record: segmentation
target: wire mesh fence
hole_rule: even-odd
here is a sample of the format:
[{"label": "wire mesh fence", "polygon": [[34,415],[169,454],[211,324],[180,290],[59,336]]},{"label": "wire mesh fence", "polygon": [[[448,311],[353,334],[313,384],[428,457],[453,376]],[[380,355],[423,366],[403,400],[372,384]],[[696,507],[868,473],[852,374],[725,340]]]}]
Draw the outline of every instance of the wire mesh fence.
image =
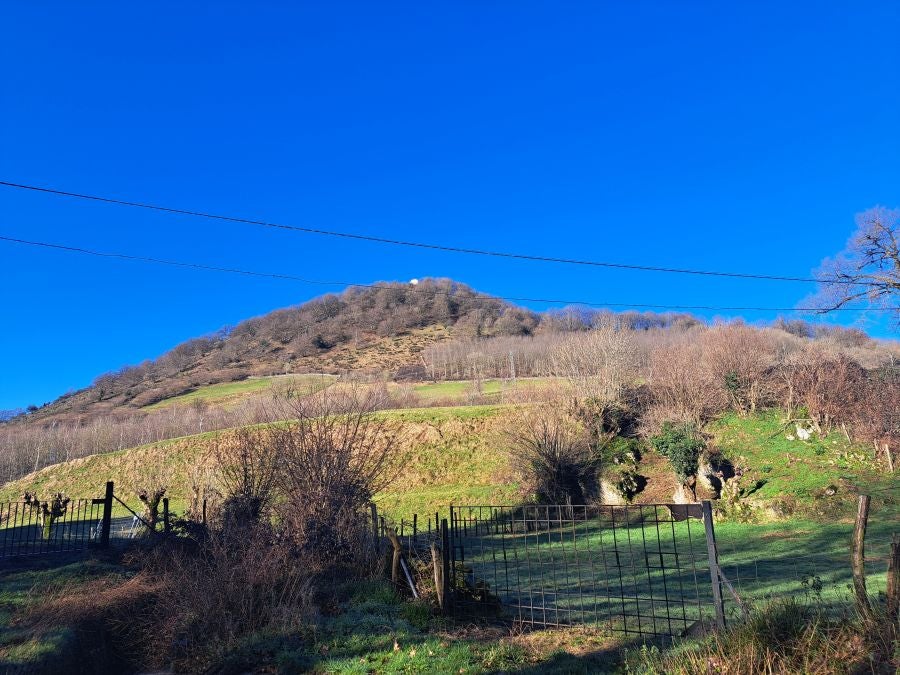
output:
[{"label": "wire mesh fence", "polygon": [[[759,607],[772,600],[789,597],[813,604],[827,611],[836,613],[853,610],[853,597],[851,555],[851,540],[855,524],[848,517],[822,522],[799,519],[784,523],[756,524],[725,523],[717,526],[717,543],[719,563],[722,572],[747,608]],[[869,513],[865,547],[865,568],[868,594],[876,600],[886,592],[890,544],[894,533],[900,533],[900,500],[889,498],[874,499]],[[743,611],[730,593],[725,593],[726,612],[733,618]],[[900,498],[900,488],[895,493]]]},{"label": "wire mesh fence", "polygon": [[533,625],[604,624],[610,631],[649,637],[675,636],[710,627],[716,620],[714,590],[710,574],[709,549],[704,524],[692,518],[700,515],[700,505],[651,504],[628,506],[537,505],[516,507],[494,506],[457,506],[450,510],[450,556],[454,612],[459,615],[496,615]]}]

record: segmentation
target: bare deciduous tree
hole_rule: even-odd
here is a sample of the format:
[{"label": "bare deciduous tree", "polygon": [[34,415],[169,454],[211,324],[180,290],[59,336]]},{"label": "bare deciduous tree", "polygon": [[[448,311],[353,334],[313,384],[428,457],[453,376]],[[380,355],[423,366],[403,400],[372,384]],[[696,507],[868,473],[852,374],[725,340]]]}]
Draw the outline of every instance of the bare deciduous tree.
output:
[{"label": "bare deciduous tree", "polygon": [[600,405],[606,406],[617,402],[624,388],[633,384],[636,376],[637,352],[631,334],[610,321],[605,321],[589,332],[570,335],[560,341],[553,354],[553,361],[555,374],[568,380],[580,397],[592,399]]},{"label": "bare deciduous tree", "polygon": [[817,276],[821,285],[814,302],[825,312],[860,303],[886,310],[900,323],[900,217],[900,210],[875,207],[860,214],[857,218],[857,230],[848,242],[844,250],[834,258],[825,261]]}]

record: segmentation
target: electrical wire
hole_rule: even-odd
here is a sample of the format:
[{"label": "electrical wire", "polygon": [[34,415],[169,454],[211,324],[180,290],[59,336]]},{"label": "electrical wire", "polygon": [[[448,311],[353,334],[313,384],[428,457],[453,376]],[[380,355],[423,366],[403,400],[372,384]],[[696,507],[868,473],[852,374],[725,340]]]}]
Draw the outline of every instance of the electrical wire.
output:
[{"label": "electrical wire", "polygon": [[[464,254],[540,262],[666,273],[788,282],[817,283],[822,280],[811,277],[786,276],[684,268],[557,257],[456,246],[391,238],[371,235],[277,223],[260,220],[178,208],[143,202],[132,201],[99,195],[80,193],[53,188],[0,180],[0,186],[135,208],[210,219],[354,240],[373,242],[383,244]],[[829,283],[857,285],[861,282],[846,280],[828,279]]]},{"label": "electrical wire", "polygon": [[[350,287],[357,288],[384,288],[392,286],[384,283],[361,283],[344,281],[312,279],[288,274],[254,271],[237,268],[174,260],[140,255],[103,251],[81,247],[41,241],[30,240],[0,235],[0,241],[99,257],[150,263],[178,267],[256,277],[295,281],[306,284]],[[612,307],[672,310],[788,312],[820,313],[825,311],[818,308],[738,306],[688,305],[677,305],[617,302],[601,302],[570,299],[482,295],[483,299],[494,299],[512,302],[524,302],[566,305],[577,305],[600,308]],[[420,289],[410,285],[410,291],[453,296],[455,293],[434,289]],[[840,308],[832,311],[859,312],[884,310],[874,308]],[[891,310],[900,308],[887,308]]]}]

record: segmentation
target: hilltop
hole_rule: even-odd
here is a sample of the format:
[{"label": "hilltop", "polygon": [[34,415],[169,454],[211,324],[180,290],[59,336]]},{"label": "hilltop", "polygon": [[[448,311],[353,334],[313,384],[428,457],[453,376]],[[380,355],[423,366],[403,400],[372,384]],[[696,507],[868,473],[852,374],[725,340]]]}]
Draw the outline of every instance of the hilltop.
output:
[{"label": "hilltop", "polygon": [[63,396],[31,412],[32,419],[44,422],[88,418],[137,410],[207,385],[241,381],[249,377],[297,373],[385,372],[401,378],[417,371],[417,356],[427,346],[452,337],[512,336],[530,334],[542,320],[538,314],[476,291],[463,284],[444,279],[426,279],[415,285],[390,282],[367,288],[350,288],[339,294],[328,294],[297,306],[276,310],[217,332],[182,343],[160,357],[99,376],[91,386]]}]

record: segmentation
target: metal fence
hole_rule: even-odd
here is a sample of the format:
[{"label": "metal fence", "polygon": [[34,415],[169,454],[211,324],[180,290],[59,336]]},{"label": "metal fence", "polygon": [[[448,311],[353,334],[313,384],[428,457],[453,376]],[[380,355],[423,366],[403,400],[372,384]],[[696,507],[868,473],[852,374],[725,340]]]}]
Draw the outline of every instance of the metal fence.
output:
[{"label": "metal fence", "polygon": [[69,499],[63,512],[54,514],[51,509],[52,502],[24,501],[0,503],[0,558],[28,555],[35,555],[83,550],[94,544],[100,544],[103,523],[104,499]]},{"label": "metal fence", "polygon": [[81,551],[94,547],[105,548],[116,543],[120,544],[160,528],[165,532],[170,531],[170,518],[168,498],[162,500],[162,511],[159,522],[151,529],[149,523],[115,495],[113,482],[108,482],[104,496],[95,498],[65,499],[62,495],[44,501],[26,493],[24,500],[0,503],[0,559],[22,556],[31,556]]},{"label": "metal fence", "polygon": [[725,622],[718,575],[714,575],[716,550],[711,518],[696,521],[710,505],[651,504],[622,506],[533,505],[527,506],[455,506],[449,511],[449,562],[451,599],[455,615],[492,615],[534,625],[602,624],[611,631],[644,637],[670,637],[702,631]]}]

